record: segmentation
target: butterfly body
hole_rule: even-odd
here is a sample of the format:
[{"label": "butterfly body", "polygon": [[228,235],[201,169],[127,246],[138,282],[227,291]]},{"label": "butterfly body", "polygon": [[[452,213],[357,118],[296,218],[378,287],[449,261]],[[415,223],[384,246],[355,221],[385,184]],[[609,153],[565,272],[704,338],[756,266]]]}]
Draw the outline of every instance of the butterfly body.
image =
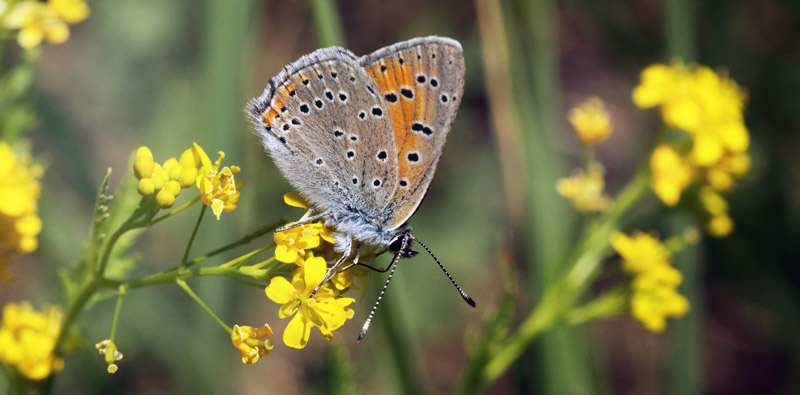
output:
[{"label": "butterfly body", "polygon": [[323,220],[334,232],[336,249],[352,256],[351,248],[366,245],[385,247],[409,256],[411,234],[407,222],[418,207],[429,187],[445,141],[460,103],[464,80],[464,64],[461,46],[457,41],[439,37],[423,37],[399,43],[359,58],[346,49],[334,47],[317,50],[287,66],[270,81],[264,93],[249,103],[248,110],[265,147],[284,175],[312,204],[310,215]]}]

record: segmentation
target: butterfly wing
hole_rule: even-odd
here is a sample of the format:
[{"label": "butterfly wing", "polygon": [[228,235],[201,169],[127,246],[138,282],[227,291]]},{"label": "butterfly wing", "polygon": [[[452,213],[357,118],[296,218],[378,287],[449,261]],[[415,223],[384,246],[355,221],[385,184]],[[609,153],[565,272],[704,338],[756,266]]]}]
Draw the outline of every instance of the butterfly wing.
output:
[{"label": "butterfly wing", "polygon": [[461,100],[463,89],[465,68],[461,45],[456,40],[438,37],[423,37],[395,44],[360,58],[359,62],[369,76],[377,85],[389,111],[394,140],[397,151],[397,181],[393,195],[382,210],[385,228],[392,230],[402,226],[416,210],[426,193],[430,184],[445,141]]},{"label": "butterfly wing", "polygon": [[311,202],[324,209],[335,209],[362,212],[373,218],[391,197],[396,180],[397,154],[390,131],[392,126],[388,110],[377,94],[378,87],[366,74],[352,53],[342,48],[334,47],[318,50],[297,60],[272,79],[262,95],[252,100],[248,108],[263,143],[286,178]]}]

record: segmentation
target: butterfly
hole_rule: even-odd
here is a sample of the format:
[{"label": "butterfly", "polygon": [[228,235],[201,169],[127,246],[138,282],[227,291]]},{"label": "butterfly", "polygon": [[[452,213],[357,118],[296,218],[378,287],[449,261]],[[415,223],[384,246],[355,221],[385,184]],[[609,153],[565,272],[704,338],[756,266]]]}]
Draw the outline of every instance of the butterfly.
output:
[{"label": "butterfly", "polygon": [[[408,221],[420,205],[430,185],[447,136],[458,109],[463,91],[465,66],[461,45],[456,40],[432,36],[400,42],[359,58],[345,48],[333,47],[316,50],[287,66],[269,82],[263,93],[249,102],[247,109],[266,150],[287,179],[312,205],[302,219],[279,230],[321,220],[334,231],[335,249],[344,254],[328,271],[319,288],[335,274],[357,264],[363,247],[371,246],[394,252],[390,274],[378,300],[382,298],[394,273],[398,259],[416,255],[411,242],[417,242],[433,257],[467,303],[474,307],[475,303],[456,283],[427,247],[413,236]],[[358,340],[363,338],[377,306],[376,302]]]}]

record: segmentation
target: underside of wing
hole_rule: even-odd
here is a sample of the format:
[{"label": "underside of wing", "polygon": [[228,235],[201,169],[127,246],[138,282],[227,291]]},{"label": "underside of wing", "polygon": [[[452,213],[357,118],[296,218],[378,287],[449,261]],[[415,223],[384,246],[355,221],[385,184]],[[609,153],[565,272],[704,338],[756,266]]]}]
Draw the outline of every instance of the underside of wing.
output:
[{"label": "underside of wing", "polygon": [[353,54],[342,48],[333,47],[315,51],[288,66],[270,82],[263,94],[250,102],[248,109],[264,145],[286,178],[310,201],[324,209],[333,208],[377,213],[379,208],[384,206],[390,197],[396,180],[396,154],[390,132],[391,122],[386,108],[376,92],[378,87],[366,75]]},{"label": "underside of wing", "polygon": [[418,207],[430,184],[447,136],[461,100],[464,81],[464,62],[461,46],[457,41],[439,37],[425,37],[399,43],[363,57],[358,61],[377,86],[389,109],[397,154],[397,182],[392,197],[382,209],[387,229],[395,229],[403,225]]}]

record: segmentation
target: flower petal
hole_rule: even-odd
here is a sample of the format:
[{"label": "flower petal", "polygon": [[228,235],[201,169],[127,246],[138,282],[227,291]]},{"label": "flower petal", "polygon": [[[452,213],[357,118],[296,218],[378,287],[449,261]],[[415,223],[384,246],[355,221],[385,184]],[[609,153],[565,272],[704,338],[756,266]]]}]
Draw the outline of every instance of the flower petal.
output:
[{"label": "flower petal", "polygon": [[296,298],[297,294],[295,288],[284,278],[279,276],[272,278],[269,285],[265,289],[266,295],[273,301],[280,304],[288,303],[291,300]]},{"label": "flower petal", "polygon": [[308,341],[310,335],[310,331],[312,326],[302,314],[297,314],[289,323],[284,331],[283,340],[286,345],[293,348],[301,349],[305,347]]}]

